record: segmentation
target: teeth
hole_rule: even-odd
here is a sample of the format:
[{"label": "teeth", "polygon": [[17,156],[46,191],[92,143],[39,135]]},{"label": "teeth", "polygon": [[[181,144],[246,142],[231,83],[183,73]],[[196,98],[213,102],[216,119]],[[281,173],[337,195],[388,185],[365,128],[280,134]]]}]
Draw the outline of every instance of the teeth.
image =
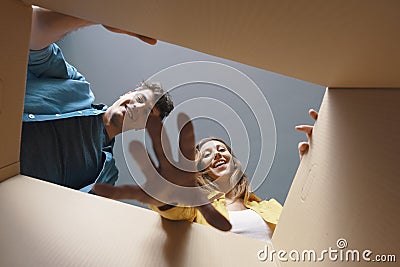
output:
[{"label": "teeth", "polygon": [[221,160],[219,161],[215,164],[214,165],[215,169],[216,168],[226,163],[225,162],[224,160]]}]

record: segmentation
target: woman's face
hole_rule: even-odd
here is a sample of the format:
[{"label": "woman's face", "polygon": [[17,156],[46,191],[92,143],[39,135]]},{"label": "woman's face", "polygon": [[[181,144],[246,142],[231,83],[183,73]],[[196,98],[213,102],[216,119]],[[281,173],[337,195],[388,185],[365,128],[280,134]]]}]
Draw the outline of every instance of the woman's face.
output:
[{"label": "woman's face", "polygon": [[205,171],[213,180],[217,179],[224,176],[230,177],[234,169],[232,155],[227,148],[221,141],[211,140],[202,145],[200,149],[201,157],[200,161],[202,166],[208,166]]}]

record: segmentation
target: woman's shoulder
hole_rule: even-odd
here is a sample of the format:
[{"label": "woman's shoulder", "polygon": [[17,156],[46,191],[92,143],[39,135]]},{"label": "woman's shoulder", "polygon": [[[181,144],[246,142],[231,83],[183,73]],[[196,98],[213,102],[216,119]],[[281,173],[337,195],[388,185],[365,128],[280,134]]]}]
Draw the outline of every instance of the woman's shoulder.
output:
[{"label": "woman's shoulder", "polygon": [[272,198],[268,199],[264,199],[264,200],[260,198],[253,193],[250,193],[250,195],[247,202],[252,204],[254,205],[258,205],[267,208],[278,208],[282,209],[282,206],[276,199]]},{"label": "woman's shoulder", "polygon": [[268,222],[275,224],[278,222],[283,207],[282,206],[276,199],[272,198],[267,200],[263,200],[256,196],[255,194],[251,193],[248,199],[249,200],[245,202],[245,206],[255,211],[259,214]]}]

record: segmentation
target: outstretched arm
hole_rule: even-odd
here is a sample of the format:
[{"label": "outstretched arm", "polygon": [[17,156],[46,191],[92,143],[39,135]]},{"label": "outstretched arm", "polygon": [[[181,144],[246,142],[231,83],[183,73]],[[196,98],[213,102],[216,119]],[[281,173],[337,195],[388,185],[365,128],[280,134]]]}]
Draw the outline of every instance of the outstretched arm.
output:
[{"label": "outstretched arm", "polygon": [[[32,25],[31,29],[30,50],[39,50],[44,48],[57,41],[70,32],[85,27],[96,24],[96,23],[67,15],[37,7],[33,7]],[[151,45],[155,44],[157,40],[144,36],[104,25],[105,28],[113,32],[125,34],[135,37]]]},{"label": "outstretched arm", "polygon": [[[130,145],[130,151],[133,158],[138,164],[146,178],[146,183],[141,187],[132,185],[118,186],[114,187],[107,184],[95,184],[94,191],[99,195],[115,199],[135,199],[143,203],[159,207],[158,210],[165,210],[160,207],[170,206],[164,204],[170,204],[177,203],[187,207],[191,207],[195,206],[202,214],[209,224],[221,230],[226,231],[231,230],[231,225],[227,219],[215,209],[200,188],[196,186],[195,150],[194,137],[194,132],[192,123],[185,114],[179,114],[178,119],[178,129],[182,129],[179,136],[179,147],[180,149],[178,162],[173,160],[169,139],[158,116],[149,116],[146,127],[152,141],[153,147],[158,162],[157,166],[152,160],[143,144],[137,141],[132,141]],[[173,219],[183,219],[193,220],[195,215],[192,208],[178,208],[179,218],[175,215]]]},{"label": "outstretched arm", "polygon": [[32,24],[31,29],[30,50],[38,50],[42,49],[46,47],[52,43],[57,41],[70,32],[87,26],[93,25],[94,23],[81,19],[52,11],[37,7],[33,7]]}]

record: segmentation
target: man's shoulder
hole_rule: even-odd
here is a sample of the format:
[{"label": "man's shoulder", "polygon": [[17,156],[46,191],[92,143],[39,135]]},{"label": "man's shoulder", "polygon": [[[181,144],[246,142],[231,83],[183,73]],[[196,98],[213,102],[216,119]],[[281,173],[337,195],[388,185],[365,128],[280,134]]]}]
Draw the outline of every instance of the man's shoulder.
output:
[{"label": "man's shoulder", "polygon": [[57,44],[53,43],[48,46],[42,49],[38,50],[29,50],[28,67],[28,71],[29,69],[30,68],[35,67],[43,65],[47,62],[51,61],[52,58],[57,57],[63,60],[64,60],[61,50]]}]

